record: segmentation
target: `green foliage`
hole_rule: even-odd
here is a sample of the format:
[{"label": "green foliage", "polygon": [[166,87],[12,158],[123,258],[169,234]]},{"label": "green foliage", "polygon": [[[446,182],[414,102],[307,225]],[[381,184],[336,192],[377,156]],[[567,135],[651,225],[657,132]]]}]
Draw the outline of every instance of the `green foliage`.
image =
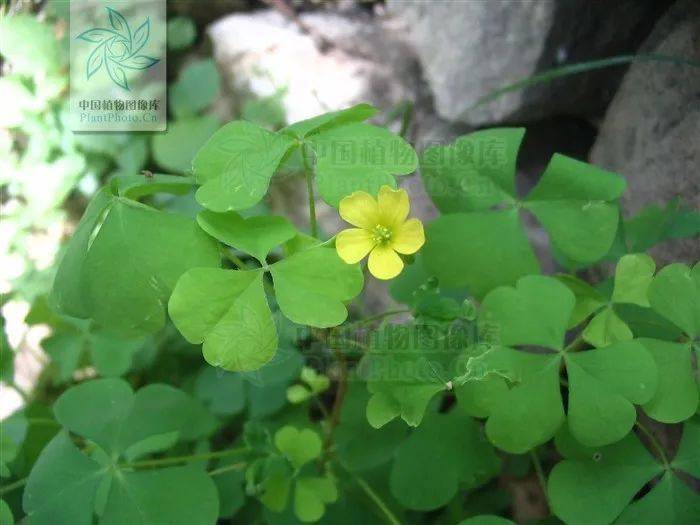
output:
[{"label": "green foliage", "polygon": [[191,46],[196,38],[197,34],[197,30],[195,25],[191,18],[181,16],[168,19],[167,26],[167,44],[169,49],[174,50],[182,50]]}]

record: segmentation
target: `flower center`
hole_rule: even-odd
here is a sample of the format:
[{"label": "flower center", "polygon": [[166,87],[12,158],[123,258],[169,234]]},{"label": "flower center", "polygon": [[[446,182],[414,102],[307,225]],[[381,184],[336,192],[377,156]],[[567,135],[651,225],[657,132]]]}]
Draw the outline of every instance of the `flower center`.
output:
[{"label": "flower center", "polygon": [[375,243],[379,245],[384,245],[388,243],[391,239],[392,233],[390,229],[384,226],[380,225],[376,225],[372,230],[372,238]]}]

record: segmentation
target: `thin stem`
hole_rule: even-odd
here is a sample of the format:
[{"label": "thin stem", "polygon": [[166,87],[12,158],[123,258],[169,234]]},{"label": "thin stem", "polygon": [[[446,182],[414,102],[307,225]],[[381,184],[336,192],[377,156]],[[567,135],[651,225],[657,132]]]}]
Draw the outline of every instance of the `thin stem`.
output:
[{"label": "thin stem", "polygon": [[585,343],[582,334],[579,334],[571,343],[564,348],[564,352],[575,351],[580,349]]},{"label": "thin stem", "polygon": [[236,470],[240,470],[246,467],[248,463],[243,462],[239,463],[236,463],[229,465],[224,466],[216,469],[214,469],[208,472],[209,476],[215,476],[231,471]]},{"label": "thin stem", "polygon": [[0,488],[0,497],[16,489],[23,487],[27,483],[28,477],[26,477],[7,485]]},{"label": "thin stem", "polygon": [[334,348],[334,355],[340,367],[340,376],[338,380],[338,385],[334,402],[330,416],[323,448],[325,453],[324,456],[328,454],[332,444],[332,439],[333,433],[339,422],[343,403],[347,389],[347,376],[348,370],[347,363],[343,354],[339,350]]},{"label": "thin stem", "polygon": [[670,470],[670,463],[666,454],[662,446],[655,436],[643,425],[638,421],[634,424],[647,438],[661,460],[666,470]]},{"label": "thin stem", "polygon": [[548,503],[547,485],[546,482],[546,478],[539,458],[534,449],[529,452],[533,465],[535,471],[545,499]]},{"label": "thin stem", "polygon": [[401,137],[406,138],[406,136],[413,118],[414,109],[414,105],[412,101],[406,101],[405,104],[399,134]]},{"label": "thin stem", "polygon": [[316,238],[318,235],[317,220],[316,216],[314,192],[312,178],[312,172],[309,164],[307,151],[305,145],[301,143],[301,150],[305,175],[306,179],[309,205],[309,212],[311,235]]},{"label": "thin stem", "polygon": [[213,459],[248,453],[250,449],[246,447],[235,448],[206,453],[196,454],[184,456],[162,458],[158,459],[147,460],[119,465],[124,468],[146,468],[164,466],[173,464],[190,462]]},{"label": "thin stem", "polygon": [[226,249],[222,249],[221,252],[225,257],[235,265],[236,265],[239,270],[245,270],[249,269],[248,265],[244,261],[234,254],[229,251],[231,250]]},{"label": "thin stem", "polygon": [[25,419],[29,425],[44,426],[54,426],[58,427],[61,426],[59,423],[52,419],[48,418],[30,418]]},{"label": "thin stem", "polygon": [[353,473],[351,474],[358,485],[376,505],[380,510],[390,525],[401,525],[401,523],[380,497],[364,479]]}]

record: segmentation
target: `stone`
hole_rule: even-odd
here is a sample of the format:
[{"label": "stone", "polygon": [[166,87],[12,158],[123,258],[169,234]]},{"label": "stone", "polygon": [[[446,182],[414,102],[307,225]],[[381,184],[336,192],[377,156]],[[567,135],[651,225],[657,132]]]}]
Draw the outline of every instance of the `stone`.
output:
[{"label": "stone", "polygon": [[212,42],[214,55],[231,89],[233,96],[241,101],[251,97],[279,96],[289,123],[362,102],[369,102],[383,109],[389,109],[406,100],[413,100],[420,78],[419,67],[405,43],[394,37],[390,26],[385,27],[368,13],[340,14],[328,11],[311,12],[300,15],[298,24],[274,10],[262,10],[251,13],[237,13],[223,18],[210,25],[207,31]]},{"label": "stone", "polygon": [[[664,205],[676,196],[689,208],[700,211],[700,67],[696,66],[646,61],[636,63],[631,66],[607,112],[590,156],[592,163],[619,173],[627,177],[628,189],[622,201],[627,216],[632,215],[651,204]],[[638,52],[681,57],[700,62],[700,5],[694,0],[680,0],[661,20]],[[696,238],[671,242],[652,252],[659,263],[679,261],[694,263],[700,259],[700,242]]]},{"label": "stone", "polygon": [[611,98],[623,72],[619,67],[573,76],[511,92],[481,106],[472,108],[477,101],[503,86],[558,66],[633,52],[647,34],[664,3],[652,0],[608,2],[538,0],[525,2],[502,1],[460,1],[436,2],[425,0],[386,0],[389,14],[404,23],[404,34],[420,60],[424,75],[433,93],[437,114],[446,120],[480,126],[501,122],[528,121],[559,114],[586,116],[601,114]]}]

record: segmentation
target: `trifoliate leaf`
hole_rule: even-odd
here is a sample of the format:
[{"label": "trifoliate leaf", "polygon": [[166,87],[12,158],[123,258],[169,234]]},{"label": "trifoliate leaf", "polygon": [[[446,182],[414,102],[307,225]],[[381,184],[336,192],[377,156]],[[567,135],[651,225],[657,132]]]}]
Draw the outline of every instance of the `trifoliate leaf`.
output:
[{"label": "trifoliate leaf", "polygon": [[363,285],[362,272],[358,265],[348,265],[341,260],[334,248],[318,247],[301,251],[271,266],[271,273],[273,278],[276,298],[280,309],[287,318],[296,323],[321,328],[336,326],[342,323],[347,317],[347,309],[343,303],[359,294]]},{"label": "trifoliate leaf", "polygon": [[294,511],[297,518],[301,521],[306,523],[318,521],[324,514],[326,505],[337,500],[338,494],[337,489],[332,479],[320,477],[301,477],[296,480],[294,496]]},{"label": "trifoliate leaf", "polygon": [[520,276],[539,272],[539,266],[521,223],[520,208],[527,209],[535,215],[548,233],[553,247],[578,262],[592,263],[607,253],[616,235],[619,213],[616,201],[625,189],[624,180],[613,174],[561,155],[553,157],[540,180],[526,198],[521,200],[515,194],[515,160],[523,134],[523,129],[498,128],[477,132],[460,138],[452,145],[427,149],[421,160],[421,170],[427,189],[437,206],[446,214],[427,225],[425,256],[428,269],[445,285],[467,285],[475,296],[481,297],[495,286],[514,283]]},{"label": "trifoliate leaf", "polygon": [[644,411],[653,419],[666,423],[677,423],[685,420],[694,415],[698,407],[699,395],[692,364],[691,344],[670,342],[654,339],[643,338],[638,340],[646,349],[653,358],[658,368],[658,386],[653,396],[643,407]]},{"label": "trifoliate leaf", "polygon": [[200,268],[195,268],[184,274],[177,283],[169,302],[170,317],[186,339],[192,343],[203,343],[203,355],[210,364],[232,371],[256,370],[272,358],[277,348],[277,334],[263,287],[263,274],[259,271],[242,271]]},{"label": "trifoliate leaf", "polygon": [[[584,448],[563,431],[557,438],[557,447],[565,458],[553,468],[548,481],[548,495],[553,512],[566,523],[581,525],[618,523],[648,525],[661,522],[676,525],[689,525],[695,522],[700,508],[700,500],[676,473],[656,462],[633,433],[618,442],[601,448]],[[685,424],[679,451],[670,466],[696,476],[700,473],[697,451],[698,427],[697,421],[690,421]],[[630,502],[643,486],[660,474],[664,475],[652,488],[650,492],[628,506]]]},{"label": "trifoliate leaf", "polygon": [[222,242],[252,255],[262,264],[266,264],[266,257],[273,248],[293,238],[297,234],[296,230],[289,221],[282,217],[276,216],[263,216],[244,218],[235,212],[219,213],[212,212],[207,210],[199,213],[197,217],[197,221],[201,228],[213,237]]},{"label": "trifoliate leaf", "polygon": [[194,174],[201,185],[196,194],[197,201],[210,210],[218,212],[247,209],[258,203],[267,191],[270,180],[285,155],[294,144],[294,140],[287,135],[273,133],[255,125],[244,121],[235,121],[227,124],[214,133],[197,154],[193,162]]},{"label": "trifoliate leaf", "polygon": [[[173,436],[164,442],[171,444],[187,421],[191,399],[181,391],[167,385],[153,384],[146,386],[134,394],[127,383],[119,379],[100,379],[86,382],[69,389],[59,397],[54,405],[54,412],[59,423],[69,430],[93,441],[109,453],[135,455],[129,452],[131,448],[157,436]],[[148,452],[156,451],[152,447]]]},{"label": "trifoliate leaf", "polygon": [[590,446],[598,446],[619,441],[631,430],[636,420],[636,412],[634,404],[643,405],[651,400],[657,388],[658,374],[655,362],[643,346],[636,342],[622,342],[601,349],[567,354],[565,358],[569,382],[568,422],[571,433],[578,441]]},{"label": "trifoliate leaf", "polygon": [[317,433],[309,429],[300,429],[290,426],[285,426],[276,432],[274,439],[274,444],[297,470],[307,463],[319,457],[321,453],[322,442]]},{"label": "trifoliate leaf", "polygon": [[456,494],[459,488],[474,488],[484,483],[497,474],[500,469],[500,460],[491,446],[484,437],[475,421],[456,408],[446,415],[434,413],[427,415],[424,423],[410,435],[408,439],[397,448],[391,472],[390,483],[391,492],[403,506],[409,509],[423,511],[436,509],[448,503]]},{"label": "trifoliate leaf", "polygon": [[[377,331],[369,352],[361,365],[360,374],[367,382],[367,389],[372,395],[367,404],[366,413],[369,424],[376,429],[382,427],[398,416],[411,426],[418,426],[421,422],[428,403],[438,393],[446,390],[456,368],[453,364],[463,346],[448,344],[438,347],[435,339],[436,331],[416,325],[389,325]],[[432,340],[432,345],[423,343]]]},{"label": "trifoliate leaf", "polygon": [[653,309],[676,325],[692,338],[700,336],[700,262],[691,269],[685,265],[678,263],[667,266],[658,272],[649,288],[648,296]]},{"label": "trifoliate leaf", "polygon": [[157,165],[169,172],[186,174],[191,172],[198,151],[206,145],[207,141],[216,131],[220,124],[219,118],[209,115],[184,118],[168,123],[168,129],[164,132],[152,135],[152,149],[154,159]]},{"label": "trifoliate leaf", "polygon": [[356,191],[363,191],[375,196],[383,185],[396,186],[393,175],[406,175],[412,173],[417,168],[417,156],[412,147],[400,137],[386,129],[362,123],[352,123],[324,130],[307,139],[316,155],[316,179],[319,195],[331,206],[337,207],[342,198]]},{"label": "trifoliate leaf", "polygon": [[660,471],[660,467],[646,450],[634,434],[630,434],[619,442],[600,449],[587,449],[578,445],[574,450],[559,450],[565,455],[566,459],[555,465],[548,478],[548,493],[553,512],[564,521],[573,525],[610,524],[618,516],[644,484]]},{"label": "trifoliate leaf", "polygon": [[[59,266],[53,289],[53,299],[60,312],[79,318],[92,318],[98,325],[118,335],[133,337],[155,332],[165,323],[164,306],[180,275],[192,267],[215,267],[219,265],[219,255],[215,243],[202,232],[195,222],[183,216],[161,212],[137,202],[109,195],[109,190],[103,189],[96,195],[82,219]],[[104,293],[108,285],[110,292]]]},{"label": "trifoliate leaf", "polygon": [[95,493],[101,478],[107,474],[107,469],[80,452],[71,441],[67,432],[61,432],[48,444],[33,467],[23,495],[23,508],[27,516],[26,521],[27,525],[92,525]]}]

